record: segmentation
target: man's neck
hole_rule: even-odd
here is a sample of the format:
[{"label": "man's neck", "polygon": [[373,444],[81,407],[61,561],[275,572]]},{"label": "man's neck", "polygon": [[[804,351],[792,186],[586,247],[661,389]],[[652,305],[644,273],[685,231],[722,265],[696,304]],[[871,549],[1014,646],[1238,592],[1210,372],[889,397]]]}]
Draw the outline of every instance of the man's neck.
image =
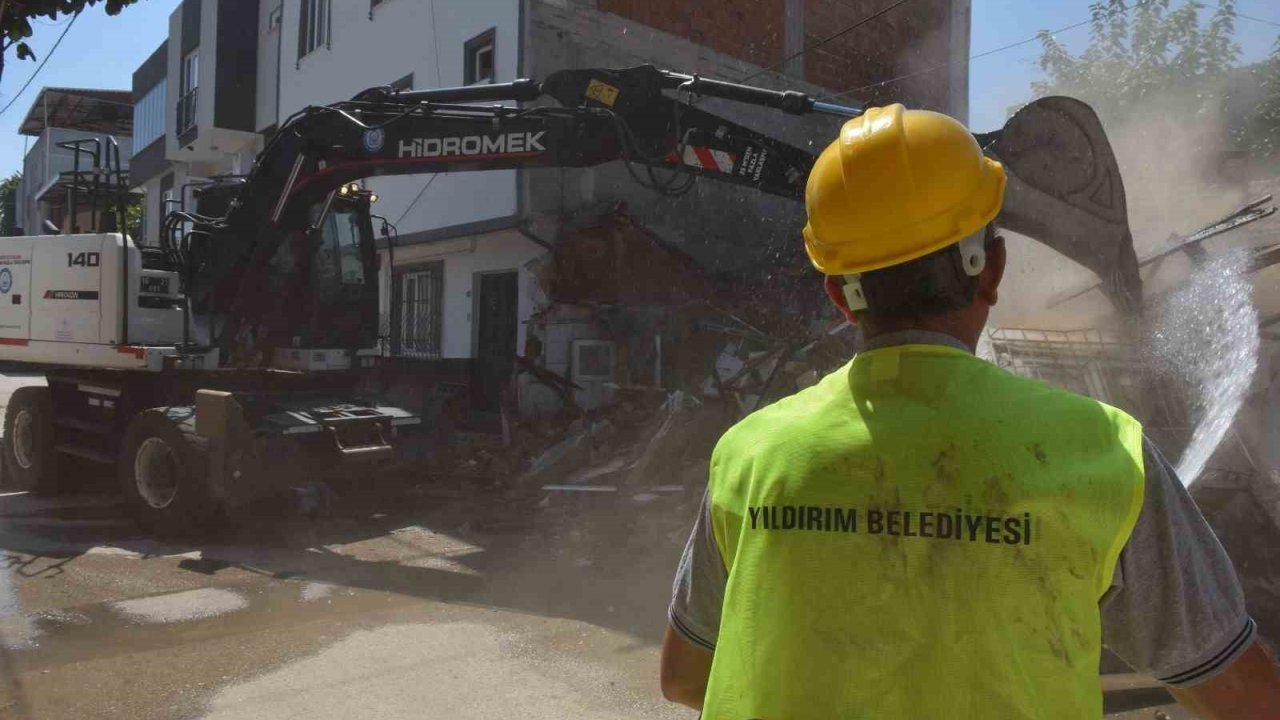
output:
[{"label": "man's neck", "polygon": [[862,322],[863,338],[869,343],[874,344],[875,339],[889,334],[904,333],[912,331],[945,335],[957,340],[971,351],[975,351],[982,326],[980,324],[974,331],[972,322],[968,322],[968,318],[958,317],[956,313],[931,317],[884,323]]}]

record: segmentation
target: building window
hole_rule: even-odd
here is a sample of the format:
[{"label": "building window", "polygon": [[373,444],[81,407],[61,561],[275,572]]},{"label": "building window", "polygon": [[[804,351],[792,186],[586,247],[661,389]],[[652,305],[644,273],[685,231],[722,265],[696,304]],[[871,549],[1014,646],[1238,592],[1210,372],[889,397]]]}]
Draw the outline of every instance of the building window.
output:
[{"label": "building window", "polygon": [[177,132],[181,134],[195,124],[197,104],[199,72],[199,57],[197,49],[184,57],[182,61],[180,80],[180,95],[177,112],[176,125]]},{"label": "building window", "polygon": [[183,58],[181,82],[183,93],[197,89],[199,76],[199,57],[198,50],[194,50]]},{"label": "building window", "polygon": [[164,135],[165,127],[165,106],[166,84],[162,81],[149,90],[134,104],[133,113],[133,133],[132,146],[135,153],[140,151]]},{"label": "building window", "polygon": [[404,76],[389,84],[389,87],[396,92],[413,90],[414,73],[409,74]]},{"label": "building window", "polygon": [[442,344],[443,262],[437,262],[401,269],[395,272],[393,289],[395,334],[394,353],[410,357],[434,359],[442,357]]},{"label": "building window", "polygon": [[330,22],[330,0],[300,0],[298,55],[299,60],[323,45],[327,46],[329,42]]},{"label": "building window", "polygon": [[491,29],[466,42],[465,47],[464,70],[464,84],[469,85],[483,83],[492,83],[495,78],[495,49],[496,29]]}]

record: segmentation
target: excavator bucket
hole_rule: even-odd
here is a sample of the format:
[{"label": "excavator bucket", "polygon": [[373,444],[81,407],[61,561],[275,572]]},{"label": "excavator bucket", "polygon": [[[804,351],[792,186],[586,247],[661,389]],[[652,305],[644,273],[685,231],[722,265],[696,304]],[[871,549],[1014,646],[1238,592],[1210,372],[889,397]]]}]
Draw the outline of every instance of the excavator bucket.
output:
[{"label": "excavator bucket", "polygon": [[1076,99],[1055,96],[1038,99],[1021,108],[999,131],[975,135],[984,150],[1004,164],[1008,177],[1004,206],[997,224],[1012,231],[1029,236],[1095,273],[1101,279],[1104,290],[1121,312],[1137,312],[1141,302],[1141,279],[1128,221],[1125,192],[1117,161],[1098,117],[1089,105]]}]

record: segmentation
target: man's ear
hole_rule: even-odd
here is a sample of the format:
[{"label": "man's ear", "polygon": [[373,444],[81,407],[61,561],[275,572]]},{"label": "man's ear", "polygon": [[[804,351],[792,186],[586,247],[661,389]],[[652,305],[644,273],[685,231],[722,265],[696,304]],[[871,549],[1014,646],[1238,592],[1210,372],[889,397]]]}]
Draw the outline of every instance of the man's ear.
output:
[{"label": "man's ear", "polygon": [[850,323],[856,325],[857,321],[856,317],[849,307],[843,291],[843,284],[840,278],[829,275],[825,277],[824,287],[827,295],[833,304],[837,307]]},{"label": "man's ear", "polygon": [[978,283],[977,296],[990,306],[996,305],[998,301],[998,289],[1005,271],[1007,258],[1005,240],[1003,236],[996,235],[986,249],[986,262],[983,270],[978,277]]}]

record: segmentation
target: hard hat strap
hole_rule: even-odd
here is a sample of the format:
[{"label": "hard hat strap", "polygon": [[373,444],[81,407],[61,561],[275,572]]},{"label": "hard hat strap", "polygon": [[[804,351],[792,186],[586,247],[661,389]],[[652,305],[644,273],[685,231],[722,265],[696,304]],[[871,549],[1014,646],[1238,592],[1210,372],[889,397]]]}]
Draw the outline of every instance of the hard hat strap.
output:
[{"label": "hard hat strap", "polygon": [[957,244],[961,257],[961,264],[965,274],[971,277],[979,275],[985,267],[986,259],[986,227],[964,238]]},{"label": "hard hat strap", "polygon": [[857,311],[866,310],[868,306],[862,287],[860,274],[843,275],[843,285],[842,289],[849,311]]}]

